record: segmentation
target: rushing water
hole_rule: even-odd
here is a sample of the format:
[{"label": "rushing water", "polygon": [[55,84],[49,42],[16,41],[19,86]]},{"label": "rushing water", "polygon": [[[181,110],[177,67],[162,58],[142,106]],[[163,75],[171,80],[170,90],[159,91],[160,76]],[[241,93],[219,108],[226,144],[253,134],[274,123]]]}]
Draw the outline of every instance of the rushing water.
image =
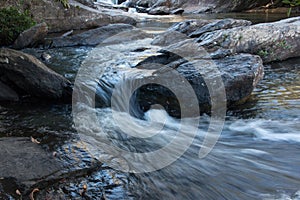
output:
[{"label": "rushing water", "polygon": [[[70,198],[80,198],[79,191],[83,184],[87,184],[88,190],[86,195],[92,199],[99,199],[105,196],[109,199],[248,199],[300,199],[300,86],[300,58],[282,62],[265,65],[265,77],[256,88],[248,102],[243,105],[235,107],[228,111],[224,127],[217,144],[211,153],[203,159],[199,159],[198,155],[209,120],[209,116],[202,116],[198,129],[197,135],[192,144],[185,154],[171,165],[154,172],[134,174],[118,171],[110,168],[104,163],[85,176],[72,179],[65,183],[58,183],[52,188],[57,189],[63,187],[63,193]],[[89,152],[79,138],[74,128],[71,113],[72,109],[70,105],[52,105],[36,102],[31,103],[0,105],[0,137],[9,136],[23,136],[28,137],[32,136],[41,140],[43,148],[49,151],[56,151],[67,165],[68,169],[89,167],[93,161],[93,156],[105,156],[101,149],[94,148]],[[110,108],[100,109],[93,109],[97,114],[99,123],[104,130],[108,131],[115,144],[124,149],[137,152],[152,150],[166,144],[176,134],[181,120],[171,118],[161,110],[150,110],[142,123],[151,123],[151,127],[159,127],[164,119],[165,125],[162,131],[164,135],[148,140],[137,140],[120,134],[119,128],[112,119]],[[63,74],[70,80],[74,80],[76,72],[85,58],[90,49],[86,47],[65,48],[50,50],[51,58],[48,65]],[[85,131],[94,130],[93,124],[86,123]],[[39,57],[42,51],[33,51]],[[27,52],[33,52],[29,48]],[[127,126],[124,120],[123,126]],[[141,26],[146,27],[147,23]],[[189,126],[188,122],[185,126]]]}]

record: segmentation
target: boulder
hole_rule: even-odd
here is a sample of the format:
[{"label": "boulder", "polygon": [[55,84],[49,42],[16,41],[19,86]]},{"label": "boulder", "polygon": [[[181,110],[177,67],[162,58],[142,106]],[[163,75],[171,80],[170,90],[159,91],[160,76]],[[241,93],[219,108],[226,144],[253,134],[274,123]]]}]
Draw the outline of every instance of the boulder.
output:
[{"label": "boulder", "polygon": [[[168,88],[157,85],[149,84],[137,90],[136,95],[136,103],[141,107],[143,111],[147,111],[152,105],[158,104],[163,106],[172,116],[179,117],[182,109],[189,110],[191,116],[198,116],[200,113],[193,113],[193,107],[199,105],[193,105],[192,101],[190,102],[191,95],[185,84],[176,81],[175,74],[178,73],[192,86],[198,101],[201,112],[209,112],[213,101],[226,101],[229,108],[233,105],[244,103],[248,99],[256,85],[263,75],[263,65],[259,56],[255,56],[248,54],[239,54],[209,61],[203,59],[195,61],[187,62],[180,60],[181,58],[173,59],[169,60],[170,56],[169,51],[164,54],[159,56],[159,59],[151,58],[150,61],[150,66],[157,66],[157,62],[161,65],[177,69],[175,73],[171,71],[161,73],[161,69],[157,68],[155,70],[151,75],[144,75],[143,82],[147,83],[147,79],[153,82],[160,82],[164,80],[168,82],[174,82],[176,88],[181,96],[175,96]],[[221,85],[214,85],[212,84],[216,81],[217,73],[221,76],[225,89],[226,99],[214,99],[213,95],[209,89],[209,84],[213,85],[213,88],[214,92],[221,90]],[[134,78],[139,76],[135,74],[131,76],[133,79],[128,81],[131,82],[141,81]],[[218,72],[214,71],[212,67],[214,64],[217,68]],[[183,104],[176,99],[181,99],[185,100]],[[139,70],[139,71],[134,72],[139,74],[144,73]],[[165,63],[163,57],[168,59]],[[145,65],[145,61],[143,63],[139,65]],[[160,74],[159,78],[156,74]],[[137,68],[141,69],[138,65]]]},{"label": "boulder", "polygon": [[48,31],[48,27],[46,23],[45,22],[34,26],[27,30],[21,33],[15,41],[12,47],[12,48],[17,49],[22,49],[28,47],[34,47],[38,44],[42,42],[47,35]]},{"label": "boulder", "polygon": [[155,38],[154,42],[172,41],[174,37],[174,30],[193,38],[209,51],[213,57],[223,57],[227,55],[232,55],[238,53],[247,53],[260,55],[265,63],[276,61],[284,60],[292,57],[296,57],[300,56],[298,49],[300,45],[300,30],[299,25],[300,21],[300,17],[294,17],[271,23],[264,23],[253,25],[249,21],[243,20],[228,19],[216,20],[188,20],[175,24],[169,28],[167,33],[160,34]]},{"label": "boulder", "polygon": [[[105,48],[100,47],[93,50],[91,57],[94,60],[88,61],[83,65],[86,67],[77,78],[79,82],[75,90],[75,99],[81,99],[83,95],[79,93],[83,91],[87,94],[91,94],[96,92],[96,106],[111,106],[112,98],[113,93],[117,98],[116,101],[122,109],[128,102],[131,106],[130,111],[134,116],[141,117],[143,112],[147,111],[152,106],[158,104],[162,105],[168,112],[172,116],[179,117],[181,114],[181,109],[187,110],[189,116],[198,116],[197,109],[193,109],[195,105],[200,107],[201,111],[209,112],[212,101],[227,102],[228,107],[229,106],[244,102],[250,95],[256,85],[263,75],[263,66],[261,58],[258,56],[247,54],[239,54],[235,55],[214,57],[201,46],[192,39],[179,33],[173,37],[169,32],[160,40],[156,40],[148,39],[129,41],[119,44],[113,44],[109,49],[115,49],[112,53],[107,52]],[[214,92],[221,91],[224,89],[225,95],[221,97],[210,93],[211,86]],[[174,88],[179,91],[180,99],[184,101],[183,105],[178,101],[178,97],[169,88]],[[103,74],[99,75],[89,73],[102,67]],[[192,102],[192,92],[196,95],[197,101],[197,105]],[[104,59],[102,54],[108,54],[113,59]],[[99,79],[95,84],[91,84],[91,80],[98,79]],[[90,100],[82,99],[83,101],[90,102]],[[129,98],[125,95],[133,94]],[[219,85],[220,81],[225,85]],[[138,85],[142,87],[134,89]],[[172,39],[165,39],[169,36]],[[143,49],[137,52],[136,49]],[[156,46],[158,45],[168,45],[166,46]]]},{"label": "boulder", "polygon": [[[71,83],[62,76],[53,71],[48,68],[36,58],[32,56],[22,52],[6,48],[2,48],[0,51],[0,81],[11,89],[9,93],[9,96],[16,93],[19,96],[30,96],[42,99],[61,101],[69,101],[72,93]],[[12,94],[12,90],[16,92]]]},{"label": "boulder", "polygon": [[263,23],[250,26],[244,26],[223,30],[214,31],[205,33],[196,39],[203,47],[204,47],[213,51],[217,51],[221,49],[225,49],[229,50],[232,54],[237,53],[247,53],[256,54],[262,57],[262,58],[265,63],[275,61],[279,61],[294,57],[300,57],[300,17],[294,17],[271,23]]}]

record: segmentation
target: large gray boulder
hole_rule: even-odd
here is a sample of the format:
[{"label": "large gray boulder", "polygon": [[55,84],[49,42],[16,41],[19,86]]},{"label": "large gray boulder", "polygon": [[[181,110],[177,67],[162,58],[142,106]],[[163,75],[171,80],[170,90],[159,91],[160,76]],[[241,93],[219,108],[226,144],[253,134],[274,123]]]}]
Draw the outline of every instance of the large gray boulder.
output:
[{"label": "large gray boulder", "polygon": [[47,35],[48,31],[48,27],[46,23],[44,22],[45,23],[38,24],[23,32],[22,32],[14,42],[12,48],[17,49],[22,49],[28,47],[33,47],[37,45],[42,42]]},{"label": "large gray boulder", "polygon": [[251,26],[251,22],[244,20],[227,19],[217,20],[188,20],[175,24],[169,28],[167,32],[160,35],[154,39],[153,43],[157,44],[164,43],[168,40],[170,45],[175,31],[182,33],[191,38],[195,38],[196,43],[197,42],[215,56],[221,56],[232,55],[238,53],[247,53],[259,55],[265,63],[283,60],[294,57],[299,57],[300,55],[299,51],[300,45],[300,17],[294,17],[271,23],[262,23]]},{"label": "large gray boulder", "polygon": [[[15,94],[18,94],[18,96],[30,96],[42,99],[61,101],[65,101],[70,100],[72,90],[71,83],[62,76],[53,71],[47,67],[41,62],[36,58],[32,56],[22,52],[6,48],[2,48],[0,51],[0,80],[2,84],[1,88],[6,88],[6,90],[0,90],[1,95],[0,96],[7,96],[7,101],[11,98],[16,99]],[[5,100],[4,97],[1,98]],[[12,90],[15,92],[14,94]]]},{"label": "large gray boulder", "polygon": [[224,49],[229,50],[231,54],[238,53],[248,53],[260,55],[265,63],[275,61],[279,61],[294,57],[300,57],[300,17],[286,19],[272,23],[263,23],[250,26],[244,26],[223,30],[219,30],[205,33],[201,34],[193,35],[198,36],[197,41],[204,47],[213,51],[219,51],[220,49]]}]

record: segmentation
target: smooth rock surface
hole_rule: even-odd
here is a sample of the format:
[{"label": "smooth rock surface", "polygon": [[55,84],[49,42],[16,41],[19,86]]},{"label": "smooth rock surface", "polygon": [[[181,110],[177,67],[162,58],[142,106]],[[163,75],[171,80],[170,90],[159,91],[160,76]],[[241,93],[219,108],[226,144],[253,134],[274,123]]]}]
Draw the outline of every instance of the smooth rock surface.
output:
[{"label": "smooth rock surface", "polygon": [[279,61],[294,57],[300,57],[300,17],[295,17],[271,23],[263,23],[250,26],[245,26],[223,30],[214,31],[206,33],[200,36],[197,40],[201,45],[208,49],[216,50],[221,49],[227,49],[231,51],[231,53],[248,53],[260,55],[265,63],[275,61]]},{"label": "smooth rock surface", "polygon": [[22,52],[6,48],[2,48],[0,51],[0,81],[5,84],[13,90],[20,96],[30,96],[42,99],[54,100],[59,101],[65,101],[70,99],[72,90],[70,82],[60,75],[55,72],[51,70],[42,63],[36,58],[32,56]]},{"label": "smooth rock surface", "polygon": [[20,34],[16,40],[15,40],[13,45],[12,48],[17,49],[22,49],[28,47],[34,47],[44,40],[44,39],[47,35],[48,31],[48,27],[46,23],[45,22],[34,26],[27,30],[26,30]]},{"label": "smooth rock surface", "polygon": [[5,137],[0,139],[0,156],[1,160],[0,169],[0,178],[14,178],[19,184],[23,184],[27,186],[27,187],[32,185],[40,180],[44,179],[63,169],[63,167],[52,155],[41,148],[41,146],[30,141],[30,138],[21,137],[17,138]]}]

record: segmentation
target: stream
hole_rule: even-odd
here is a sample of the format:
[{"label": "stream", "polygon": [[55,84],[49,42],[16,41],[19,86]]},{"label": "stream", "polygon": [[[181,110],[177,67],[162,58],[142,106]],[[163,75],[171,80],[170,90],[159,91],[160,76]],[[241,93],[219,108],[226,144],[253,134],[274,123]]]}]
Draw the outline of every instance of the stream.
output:
[{"label": "stream", "polygon": [[[47,152],[56,152],[65,166],[66,171],[90,168],[79,176],[69,177],[48,186],[47,191],[41,191],[38,195],[42,200],[44,196],[51,194],[59,199],[82,199],[80,191],[85,184],[88,189],[83,199],[197,199],[220,200],[224,199],[233,200],[237,199],[294,200],[300,200],[300,100],[300,57],[285,61],[265,65],[265,76],[254,91],[250,99],[244,104],[228,110],[223,130],[216,145],[207,157],[201,159],[197,156],[209,123],[209,116],[205,115],[201,116],[197,134],[188,150],[172,164],[156,171],[144,173],[134,173],[124,172],[111,168],[108,164],[97,161],[95,155],[101,156],[101,153],[89,149],[81,140],[74,126],[72,114],[72,105],[57,104],[51,105],[41,102],[25,102],[21,104],[15,103],[0,105],[0,137],[33,137],[41,141],[41,145]],[[155,137],[146,144],[144,140],[136,140],[120,135],[118,126],[112,121],[112,108],[94,108],[93,112],[97,114],[100,126],[110,132],[112,138],[116,144],[129,151],[149,151],[165,143],[169,136],[176,134],[181,120],[170,117],[162,110],[151,110],[146,113],[144,121],[151,124],[152,128],[160,126],[162,119],[166,121],[163,129],[164,137]],[[91,47],[73,47],[46,50],[52,56],[47,65],[73,82],[81,63],[92,49]],[[149,32],[161,32],[167,28],[175,22],[195,18],[223,18],[228,17],[251,20],[255,23],[282,19],[285,15],[248,14],[238,13],[236,14],[200,15],[192,15],[174,18],[171,22],[169,18],[155,18],[138,24],[139,27]],[[15,199],[14,191],[7,190],[2,198]],[[38,56],[45,50],[35,49],[24,50]],[[86,124],[85,130],[94,129],[93,124]],[[9,182],[2,184],[10,186],[16,183]]]}]

